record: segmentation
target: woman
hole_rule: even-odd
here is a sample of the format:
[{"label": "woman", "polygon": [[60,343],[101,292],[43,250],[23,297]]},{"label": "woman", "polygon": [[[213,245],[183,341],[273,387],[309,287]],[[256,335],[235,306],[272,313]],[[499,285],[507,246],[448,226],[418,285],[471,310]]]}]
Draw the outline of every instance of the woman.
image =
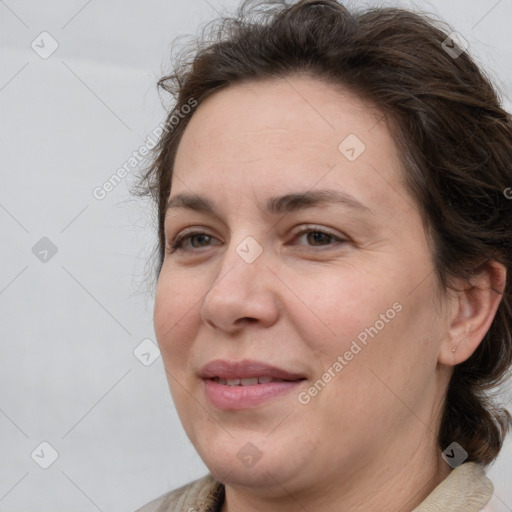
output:
[{"label": "woman", "polygon": [[507,411],[492,404],[483,392],[503,380],[512,363],[511,317],[512,203],[505,192],[512,185],[512,124],[491,85],[464,50],[464,41],[425,17],[398,8],[350,12],[334,0],[295,1],[291,6],[282,1],[243,4],[238,18],[218,23],[197,50],[181,55],[175,72],[158,83],[177,97],[151,165],[141,182],[142,191],[154,197],[158,210],[159,254],[154,324],[172,395],[184,429],[211,473],[146,505],[140,511],[378,511],[483,510],[494,490],[483,469],[497,457],[511,420]]}]

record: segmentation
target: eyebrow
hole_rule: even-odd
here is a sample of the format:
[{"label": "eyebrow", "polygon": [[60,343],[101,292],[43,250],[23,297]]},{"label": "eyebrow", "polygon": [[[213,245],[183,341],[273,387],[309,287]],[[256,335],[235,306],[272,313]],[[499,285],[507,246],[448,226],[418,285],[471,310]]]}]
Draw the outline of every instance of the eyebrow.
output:
[{"label": "eyebrow", "polygon": [[[265,208],[268,213],[272,215],[279,215],[318,206],[324,206],[332,204],[340,204],[362,212],[373,214],[370,208],[363,204],[353,196],[345,192],[328,189],[321,189],[302,192],[297,192],[268,198],[265,203]],[[208,198],[192,193],[180,193],[168,199],[166,207],[166,213],[172,210],[182,208],[213,215],[220,218],[221,216],[216,206]]]}]

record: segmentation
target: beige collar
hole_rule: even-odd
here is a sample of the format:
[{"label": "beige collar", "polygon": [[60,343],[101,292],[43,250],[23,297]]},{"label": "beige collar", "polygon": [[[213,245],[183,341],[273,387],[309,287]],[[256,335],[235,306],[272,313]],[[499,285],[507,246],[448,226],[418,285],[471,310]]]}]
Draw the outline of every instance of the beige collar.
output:
[{"label": "beige collar", "polygon": [[490,500],[494,491],[494,487],[491,481],[487,478],[482,465],[475,463],[469,462],[461,465],[454,469],[431,493],[413,512],[439,512],[448,510],[451,512],[479,512]]}]

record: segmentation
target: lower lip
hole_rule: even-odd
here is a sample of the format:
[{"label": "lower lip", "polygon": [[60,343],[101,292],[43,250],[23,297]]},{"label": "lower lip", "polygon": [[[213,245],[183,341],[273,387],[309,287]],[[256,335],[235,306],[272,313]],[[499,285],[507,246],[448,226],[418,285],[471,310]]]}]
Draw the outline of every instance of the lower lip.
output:
[{"label": "lower lip", "polygon": [[273,398],[287,394],[302,384],[303,380],[293,381],[279,381],[247,386],[230,386],[219,383],[210,379],[203,379],[205,386],[205,393],[210,402],[216,407],[223,410],[230,410],[243,409],[255,407]]}]

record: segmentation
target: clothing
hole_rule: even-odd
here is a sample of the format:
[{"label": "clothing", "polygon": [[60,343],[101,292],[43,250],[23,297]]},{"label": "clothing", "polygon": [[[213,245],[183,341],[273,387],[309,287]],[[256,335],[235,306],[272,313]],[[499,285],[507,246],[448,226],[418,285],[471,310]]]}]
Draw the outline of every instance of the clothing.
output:
[{"label": "clothing", "polygon": [[[413,512],[480,512],[489,501],[494,491],[493,483],[486,477],[483,466],[470,462],[459,466],[450,473]],[[135,512],[220,512],[225,496],[224,485],[216,481],[210,473],[204,477],[183,486],[162,496],[140,508]]]}]

